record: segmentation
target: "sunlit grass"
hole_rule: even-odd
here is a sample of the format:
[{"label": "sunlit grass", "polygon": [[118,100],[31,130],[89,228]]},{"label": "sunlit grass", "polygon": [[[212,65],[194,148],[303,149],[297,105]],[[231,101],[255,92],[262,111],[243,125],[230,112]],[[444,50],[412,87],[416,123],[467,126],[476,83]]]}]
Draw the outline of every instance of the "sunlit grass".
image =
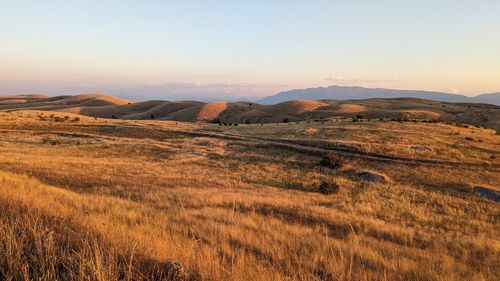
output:
[{"label": "sunlit grass", "polygon": [[[107,128],[110,124],[118,127],[124,121],[100,120],[84,117],[79,122],[58,124],[12,113],[1,117],[0,129],[7,130],[0,142],[0,279],[39,279],[108,280],[161,278],[215,280],[497,280],[500,275],[499,205],[482,199],[471,192],[473,186],[482,185],[494,188],[500,178],[494,167],[454,169],[436,166],[413,166],[347,158],[344,166],[330,174],[319,173],[319,157],[256,144],[203,137],[188,137],[181,132],[205,128],[201,125],[170,122],[128,121],[124,125],[137,124],[148,128]],[[349,124],[341,139],[365,140],[369,134],[372,144],[384,143],[395,130],[402,133],[396,136],[409,146],[418,144],[423,133],[419,124],[376,124],[372,126]],[[467,144],[470,162],[491,161],[483,152],[485,148],[494,151],[499,138],[488,131],[478,131],[485,142]],[[426,145],[445,150],[457,135],[449,135],[454,126],[426,124],[425,136],[440,141]],[[379,184],[360,181],[357,177],[359,171],[372,171],[386,176],[387,183]],[[318,185],[324,181],[333,181],[340,185],[340,192],[327,196],[318,193]],[[238,134],[271,134],[267,124],[264,131],[243,126],[230,129]],[[307,124],[333,136],[341,128]],[[294,137],[289,133],[276,129],[275,137]],[[372,130],[373,126],[386,126],[386,131],[375,134]],[[389,146],[383,153],[398,153],[396,148]],[[445,159],[462,161],[450,153]],[[295,124],[285,128],[303,129]],[[56,145],[44,140],[57,140]]]}]

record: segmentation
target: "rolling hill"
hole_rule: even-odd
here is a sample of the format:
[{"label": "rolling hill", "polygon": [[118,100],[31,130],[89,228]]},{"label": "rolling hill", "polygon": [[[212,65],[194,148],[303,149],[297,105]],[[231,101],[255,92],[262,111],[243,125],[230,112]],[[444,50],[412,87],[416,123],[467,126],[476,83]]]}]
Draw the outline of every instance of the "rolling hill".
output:
[{"label": "rolling hill", "polygon": [[0,98],[0,111],[23,110],[23,109],[67,112],[101,118],[114,118],[135,120],[150,119],[198,122],[260,123],[274,123],[286,121],[321,120],[333,118],[361,118],[365,119],[394,118],[404,118],[426,120],[440,120],[454,122],[463,122],[496,129],[500,129],[500,107],[495,105],[472,103],[453,103],[413,98],[372,98],[361,100],[293,100],[269,105],[247,102],[210,102],[206,103],[197,101],[163,101],[159,100],[136,102],[102,94],[85,94],[74,96],[45,97],[41,96],[13,96]]}]

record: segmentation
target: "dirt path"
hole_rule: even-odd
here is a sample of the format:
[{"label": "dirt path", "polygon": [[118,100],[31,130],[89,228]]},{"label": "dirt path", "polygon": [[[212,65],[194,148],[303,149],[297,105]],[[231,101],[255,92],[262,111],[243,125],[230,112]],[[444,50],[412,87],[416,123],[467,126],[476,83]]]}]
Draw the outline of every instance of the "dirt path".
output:
[{"label": "dirt path", "polygon": [[426,159],[416,159],[401,157],[391,156],[360,151],[351,148],[343,147],[323,147],[299,143],[287,140],[283,140],[257,137],[252,137],[230,134],[219,134],[200,132],[184,132],[199,136],[220,138],[232,140],[247,141],[252,141],[273,146],[280,147],[297,151],[314,154],[335,153],[346,156],[360,158],[374,161],[398,163],[410,165],[432,165],[461,168],[482,168],[490,170],[500,170],[500,165],[496,164],[469,163]]},{"label": "dirt path", "polygon": [[[204,131],[173,130],[181,133],[199,137],[206,137],[215,138],[238,141],[254,142],[266,145],[274,146],[310,154],[320,155],[326,153],[334,153],[350,157],[354,157],[373,161],[404,164],[409,165],[431,165],[458,168],[471,168],[475,169],[479,168],[496,171],[500,169],[500,164],[494,164],[472,163],[425,159],[416,159],[403,157],[391,156],[380,154],[366,152],[347,147],[326,147],[307,144],[287,140],[259,137],[255,137],[233,134],[215,133]],[[118,126],[142,127],[153,128],[162,131],[173,131],[161,127],[137,124],[121,124]]]},{"label": "dirt path", "polygon": [[[352,157],[372,161],[410,165],[426,165],[441,166],[455,168],[478,169],[478,168],[495,171],[500,171],[500,164],[469,163],[427,159],[417,159],[385,155],[360,151],[353,148],[345,147],[326,147],[307,144],[286,140],[246,136],[233,134],[215,133],[203,131],[183,130],[168,129],[157,126],[144,125],[138,124],[113,124],[113,126],[124,128],[145,128],[168,132],[170,133],[175,132],[196,137],[204,137],[256,143],[258,144],[283,148],[309,154],[320,155],[327,153],[334,153],[348,157]],[[92,137],[117,138],[94,133],[92,134],[60,131],[44,131],[45,133],[63,135],[85,137]],[[1,129],[1,133],[14,132],[31,132],[35,134],[40,134],[41,130],[11,130]]]}]

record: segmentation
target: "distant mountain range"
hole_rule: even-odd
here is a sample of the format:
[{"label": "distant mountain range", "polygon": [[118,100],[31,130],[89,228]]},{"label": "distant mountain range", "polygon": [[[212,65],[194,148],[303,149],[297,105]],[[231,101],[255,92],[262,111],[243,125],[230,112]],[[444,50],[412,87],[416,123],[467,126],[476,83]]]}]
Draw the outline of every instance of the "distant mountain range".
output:
[{"label": "distant mountain range", "polygon": [[415,90],[400,90],[377,88],[366,88],[354,86],[332,86],[328,87],[323,87],[303,89],[299,89],[281,92],[275,95],[258,100],[257,102],[263,104],[275,104],[287,101],[300,99],[311,100],[351,100],[375,98],[417,98],[431,100],[450,102],[477,103],[487,103],[500,105],[500,93],[485,94],[473,97],[468,97],[463,95],[438,92]]}]

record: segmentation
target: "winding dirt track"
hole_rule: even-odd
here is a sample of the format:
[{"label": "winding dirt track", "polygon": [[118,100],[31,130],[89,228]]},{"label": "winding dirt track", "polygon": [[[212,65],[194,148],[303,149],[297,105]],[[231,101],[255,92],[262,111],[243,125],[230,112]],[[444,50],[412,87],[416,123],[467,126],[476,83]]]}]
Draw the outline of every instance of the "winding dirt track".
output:
[{"label": "winding dirt track", "polygon": [[283,148],[309,154],[320,155],[327,153],[334,153],[349,157],[353,157],[366,160],[390,163],[395,163],[409,165],[426,165],[441,166],[455,168],[478,169],[478,168],[496,171],[500,171],[500,164],[495,164],[458,162],[427,159],[418,159],[385,155],[360,151],[353,148],[345,147],[328,147],[318,146],[296,142],[289,140],[265,138],[261,137],[254,137],[232,134],[217,133],[199,130],[175,130],[167,129],[157,126],[134,124],[118,124],[115,126],[137,128],[145,128],[168,132],[175,132],[196,137],[205,137],[245,142],[252,142],[258,144]]},{"label": "winding dirt track", "polygon": [[411,165],[431,165],[461,168],[481,168],[491,170],[500,170],[500,164],[489,164],[473,163],[459,162],[425,159],[417,159],[391,156],[361,151],[344,147],[327,147],[317,146],[295,142],[294,141],[256,137],[252,137],[229,134],[219,134],[200,132],[186,131],[185,133],[198,136],[218,138],[241,141],[251,141],[272,146],[284,148],[306,153],[315,154],[334,153],[346,156],[359,158],[373,161],[397,163]]},{"label": "winding dirt track", "polygon": [[[500,171],[500,165],[498,164],[457,162],[449,161],[426,159],[419,159],[391,156],[361,151],[347,147],[326,147],[286,140],[247,136],[232,134],[217,133],[199,130],[176,130],[168,129],[156,126],[137,124],[108,124],[105,126],[110,126],[120,128],[145,128],[167,133],[177,133],[194,137],[204,137],[229,140],[260,145],[271,146],[296,151],[302,153],[316,155],[322,155],[326,153],[335,153],[347,157],[379,162],[404,164],[407,165],[417,165],[440,166],[455,168],[476,169],[484,169],[494,171]],[[11,130],[1,129],[0,133],[14,132],[39,134],[43,133],[74,137],[95,137],[112,139],[117,138],[106,134],[92,133],[85,133],[61,131],[20,130]]]}]

